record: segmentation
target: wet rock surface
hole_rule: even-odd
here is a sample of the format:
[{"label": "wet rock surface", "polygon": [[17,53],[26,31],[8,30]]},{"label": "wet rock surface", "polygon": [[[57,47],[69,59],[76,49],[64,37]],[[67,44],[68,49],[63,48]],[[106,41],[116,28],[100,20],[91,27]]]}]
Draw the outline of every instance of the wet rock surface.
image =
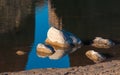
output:
[{"label": "wet rock surface", "polygon": [[54,69],[50,68],[46,69],[35,69],[27,71],[12,72],[8,72],[0,73],[0,75],[120,75],[120,60],[114,60],[112,61],[106,62],[93,65],[89,65],[82,67],[83,66],[75,67],[68,68],[64,69],[66,68],[58,69],[59,68]]}]

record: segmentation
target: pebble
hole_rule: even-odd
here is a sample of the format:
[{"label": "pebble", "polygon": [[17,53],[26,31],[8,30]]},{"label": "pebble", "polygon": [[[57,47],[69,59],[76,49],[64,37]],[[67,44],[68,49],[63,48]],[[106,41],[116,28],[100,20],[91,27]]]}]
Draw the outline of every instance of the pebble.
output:
[{"label": "pebble", "polygon": [[17,50],[19,51],[16,51],[16,54],[20,56],[23,55],[25,55],[27,53],[21,50]]}]

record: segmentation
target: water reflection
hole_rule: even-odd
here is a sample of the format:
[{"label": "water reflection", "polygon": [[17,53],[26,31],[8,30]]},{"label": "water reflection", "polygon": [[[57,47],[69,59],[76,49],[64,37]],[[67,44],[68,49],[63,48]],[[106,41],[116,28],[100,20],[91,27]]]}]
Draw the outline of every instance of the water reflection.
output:
[{"label": "water reflection", "polygon": [[33,46],[31,51],[29,55],[28,61],[26,66],[26,70],[28,70],[38,68],[65,68],[69,67],[69,59],[68,55],[67,55],[62,58],[58,60],[51,60],[48,58],[39,58],[36,54],[36,45],[39,43],[44,43],[44,42],[46,38],[48,29],[50,25],[49,26],[48,19],[48,6],[47,5],[43,6],[41,9],[38,7],[36,7],[36,11],[35,15],[36,13],[35,18],[36,16],[35,20],[36,18],[35,34],[35,38]]}]

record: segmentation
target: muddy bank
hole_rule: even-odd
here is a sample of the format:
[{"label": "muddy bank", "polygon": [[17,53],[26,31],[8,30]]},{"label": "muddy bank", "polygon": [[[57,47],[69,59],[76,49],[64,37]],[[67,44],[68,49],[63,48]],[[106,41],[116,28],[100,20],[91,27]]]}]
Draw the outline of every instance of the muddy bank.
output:
[{"label": "muddy bank", "polygon": [[73,67],[64,69],[50,69],[52,68],[46,69],[35,69],[27,71],[12,72],[8,72],[0,73],[0,75],[120,75],[120,60],[115,60],[107,62],[106,62],[93,65],[88,65],[83,67],[81,66],[77,67]]}]

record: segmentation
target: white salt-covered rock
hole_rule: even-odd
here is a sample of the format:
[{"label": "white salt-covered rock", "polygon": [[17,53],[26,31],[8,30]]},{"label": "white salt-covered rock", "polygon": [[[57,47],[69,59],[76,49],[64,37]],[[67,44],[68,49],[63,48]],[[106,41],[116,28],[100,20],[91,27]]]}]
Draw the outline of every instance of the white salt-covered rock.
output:
[{"label": "white salt-covered rock", "polygon": [[57,49],[66,50],[71,50],[71,52],[75,52],[74,51],[81,47],[81,40],[77,37],[71,33],[63,30],[59,30],[53,27],[51,27],[48,31],[47,36],[46,43],[52,46],[57,50]]},{"label": "white salt-covered rock", "polygon": [[56,60],[62,58],[64,55],[65,57],[66,52],[63,50],[56,50],[54,54],[50,55],[49,58],[50,59]]},{"label": "white salt-covered rock", "polygon": [[96,63],[98,63],[106,60],[106,57],[99,53],[93,50],[90,50],[86,52],[85,55],[91,60]]},{"label": "white salt-covered rock", "polygon": [[37,45],[37,54],[38,56],[43,58],[48,57],[48,56],[53,54],[55,52],[53,48],[51,46],[43,44],[41,44],[41,43]]},{"label": "white salt-covered rock", "polygon": [[93,41],[92,47],[93,46],[99,48],[109,48],[115,45],[115,43],[108,39],[104,39],[101,37],[96,37]]}]

